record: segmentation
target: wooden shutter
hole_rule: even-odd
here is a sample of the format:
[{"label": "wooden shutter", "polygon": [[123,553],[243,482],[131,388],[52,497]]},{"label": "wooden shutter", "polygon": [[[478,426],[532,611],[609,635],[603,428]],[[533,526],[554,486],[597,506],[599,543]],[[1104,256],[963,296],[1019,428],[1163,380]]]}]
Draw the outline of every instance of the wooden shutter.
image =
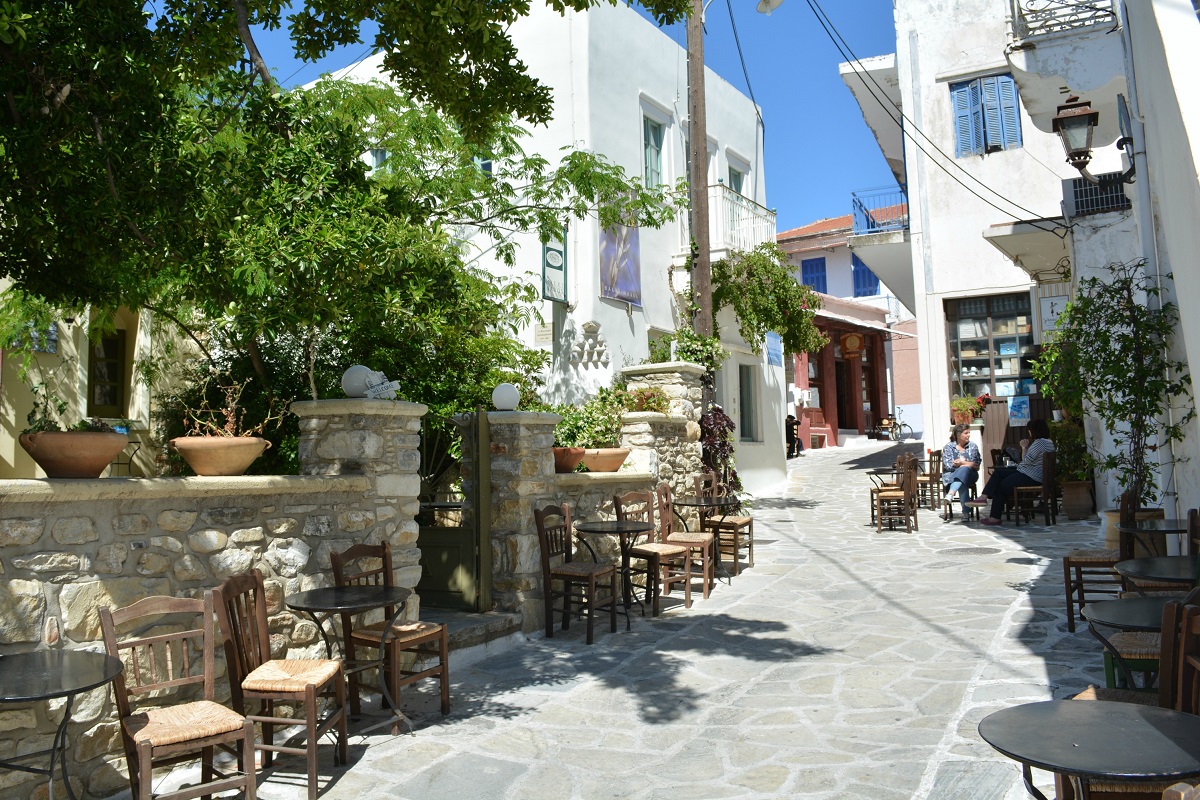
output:
[{"label": "wooden shutter", "polygon": [[982,153],[982,121],[979,117],[979,93],[977,81],[954,84],[950,86],[955,122],[956,146],[956,157]]},{"label": "wooden shutter", "polygon": [[825,257],[816,258],[803,260],[801,264],[802,282],[816,291],[822,293],[827,293]]},{"label": "wooden shutter", "polygon": [[1022,140],[1019,113],[1019,99],[1016,85],[1011,75],[996,76],[997,91],[999,104],[999,113],[1002,126],[1002,147],[1006,149],[1022,146]]},{"label": "wooden shutter", "polygon": [[1002,149],[1004,145],[1003,125],[1001,119],[999,93],[997,84],[998,76],[993,76],[982,79],[981,83],[984,127],[984,152]]}]

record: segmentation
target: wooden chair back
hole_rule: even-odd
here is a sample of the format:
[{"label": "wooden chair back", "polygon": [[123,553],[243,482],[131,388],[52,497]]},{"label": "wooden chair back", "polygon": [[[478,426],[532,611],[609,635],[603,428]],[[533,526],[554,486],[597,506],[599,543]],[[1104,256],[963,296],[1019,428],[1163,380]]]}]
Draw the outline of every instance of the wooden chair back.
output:
[{"label": "wooden chair back", "polygon": [[[1189,604],[1183,607],[1179,638],[1179,648],[1178,669],[1173,681],[1176,687],[1175,708],[1186,713],[1200,714],[1200,606]],[[1161,681],[1167,676],[1160,676]]]},{"label": "wooden chair back", "polygon": [[928,452],[927,459],[927,467],[926,471],[931,485],[940,482],[943,470],[942,457],[941,451],[934,451]]},{"label": "wooden chair back", "polygon": [[[378,586],[391,587],[395,584],[390,543],[382,542],[377,545],[361,543],[354,545],[343,552],[330,554],[335,586]],[[390,618],[394,612],[394,608],[388,606],[385,610],[385,617]]]},{"label": "wooden chair back", "polygon": [[720,484],[717,479],[717,475],[713,472],[706,471],[694,478],[695,492],[697,497],[714,497],[719,496],[717,493]]},{"label": "wooden chair back", "polygon": [[[615,495],[613,499],[615,513],[618,520],[628,520],[654,523],[655,494],[647,489],[642,491],[633,491],[620,495]],[[653,529],[648,536],[649,543],[655,541],[655,535]]]},{"label": "wooden chair back", "polygon": [[[144,598],[126,607],[114,610],[104,607],[98,609],[106,652],[124,663],[126,669],[113,680],[120,717],[125,718],[131,715],[131,697],[151,694],[158,704],[165,689],[177,693],[187,686],[201,686],[204,700],[214,700],[215,651],[213,627],[213,595],[206,590],[200,599],[153,596]],[[139,635],[118,642],[117,630],[133,625]],[[199,661],[199,671],[192,665]]]},{"label": "wooden chair back", "polygon": [[1042,485],[1041,498],[1043,502],[1052,502],[1056,499],[1058,486],[1056,471],[1056,453],[1051,450],[1042,454]]},{"label": "wooden chair back", "polygon": [[1200,509],[1189,509],[1187,513],[1187,519],[1189,546],[1189,554],[1195,555],[1200,554]]},{"label": "wooden chair back", "polygon": [[1119,521],[1121,525],[1131,524],[1135,521],[1136,511],[1135,501],[1130,494],[1126,492],[1121,494],[1119,502]]},{"label": "wooden chair back", "polygon": [[674,520],[675,520],[672,489],[669,483],[664,481],[660,483],[656,489],[657,509],[658,513],[660,540],[665,542],[674,532]]},{"label": "wooden chair back", "polygon": [[241,685],[247,675],[271,659],[270,636],[267,620],[266,595],[262,574],[256,569],[248,573],[232,576],[221,583],[214,591],[214,603],[222,638],[235,708],[244,707]]},{"label": "wooden chair back", "polygon": [[990,452],[991,465],[994,469],[1002,466],[1004,462],[1004,452],[1003,448],[991,448],[989,452]]},{"label": "wooden chair back", "polygon": [[547,580],[550,573],[550,561],[561,556],[567,562],[573,561],[573,530],[569,503],[558,505],[548,505],[534,511],[535,523],[538,532],[543,572]]}]

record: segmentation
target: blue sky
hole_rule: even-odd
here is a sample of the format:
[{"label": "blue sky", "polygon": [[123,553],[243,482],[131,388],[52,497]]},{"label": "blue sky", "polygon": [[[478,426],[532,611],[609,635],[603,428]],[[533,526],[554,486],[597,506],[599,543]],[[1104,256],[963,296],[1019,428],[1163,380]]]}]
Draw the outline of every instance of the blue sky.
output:
[{"label": "blue sky", "polygon": [[[747,90],[730,20],[731,5],[754,97],[763,108],[766,147],[765,166],[768,205],[777,210],[780,232],[820,218],[849,214],[851,191],[895,184],[851,94],[839,78],[837,66],[842,59],[805,0],[787,0],[769,16],[756,13],[754,0],[712,0],[706,15],[705,64],[743,91]],[[825,0],[823,7],[832,22],[860,59],[895,51],[891,0]],[[294,60],[285,28],[255,36],[267,62],[286,86],[307,82],[326,72],[353,62],[369,51],[366,45],[342,49],[314,66]],[[685,43],[683,24],[666,29],[677,42]]]}]

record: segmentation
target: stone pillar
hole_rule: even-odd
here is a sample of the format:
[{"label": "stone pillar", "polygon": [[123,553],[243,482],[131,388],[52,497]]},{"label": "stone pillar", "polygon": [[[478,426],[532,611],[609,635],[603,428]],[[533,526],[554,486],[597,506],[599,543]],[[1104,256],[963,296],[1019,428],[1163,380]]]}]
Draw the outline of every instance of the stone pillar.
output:
[{"label": "stone pillar", "polygon": [[652,387],[662,388],[671,400],[668,414],[642,412],[625,414],[621,444],[632,449],[629,462],[634,470],[654,474],[658,481],[669,481],[675,494],[692,494],[693,477],[701,473],[700,415],[703,394],[702,379],[705,371],[702,366],[686,362],[668,362],[641,365],[624,369],[622,373],[630,390]]},{"label": "stone pillar", "polygon": [[[421,419],[428,409],[424,404],[375,399],[351,398],[298,402],[292,403],[291,410],[300,420],[301,436],[298,449],[301,475],[364,475],[372,480],[373,490],[364,497],[364,508],[345,512],[365,515],[362,524],[366,529],[376,525],[376,532],[368,539],[385,540],[391,544],[397,585],[415,589],[421,575],[420,552],[417,546],[418,528],[415,518],[419,511],[420,475],[420,455],[419,448]],[[414,600],[408,604],[410,618],[416,619],[420,604]]]},{"label": "stone pillar", "polygon": [[497,610],[522,614],[522,629],[528,633],[538,630],[543,626],[543,603],[540,549],[533,516],[534,509],[557,502],[553,455],[554,428],[561,418],[557,413],[515,412],[489,412],[488,417],[491,447],[491,537],[493,560],[493,599]]},{"label": "stone pillar", "polygon": [[826,331],[831,341],[821,351],[820,355],[821,363],[820,370],[822,379],[821,406],[826,423],[830,428],[828,446],[838,446],[838,433],[841,422],[838,412],[836,370],[833,340],[838,335],[838,331]]}]

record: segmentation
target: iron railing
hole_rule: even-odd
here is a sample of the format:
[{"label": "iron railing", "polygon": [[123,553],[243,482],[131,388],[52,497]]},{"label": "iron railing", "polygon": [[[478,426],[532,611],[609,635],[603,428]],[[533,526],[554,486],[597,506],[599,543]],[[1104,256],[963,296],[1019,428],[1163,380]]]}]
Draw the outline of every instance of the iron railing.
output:
[{"label": "iron railing", "polygon": [[1116,25],[1116,15],[1113,0],[1010,0],[1010,10],[1013,37],[1018,40],[1090,27],[1096,25]]},{"label": "iron railing", "polygon": [[898,187],[884,187],[876,189],[866,190],[852,193],[852,207],[854,230],[854,235],[860,235],[908,229],[909,217],[907,198],[904,190]]},{"label": "iron railing", "polygon": [[[712,251],[727,250],[750,251],[762,243],[776,240],[776,213],[760,205],[723,184],[708,186],[710,245]],[[689,219],[684,214],[681,226],[681,252],[689,252],[691,235]]]}]

